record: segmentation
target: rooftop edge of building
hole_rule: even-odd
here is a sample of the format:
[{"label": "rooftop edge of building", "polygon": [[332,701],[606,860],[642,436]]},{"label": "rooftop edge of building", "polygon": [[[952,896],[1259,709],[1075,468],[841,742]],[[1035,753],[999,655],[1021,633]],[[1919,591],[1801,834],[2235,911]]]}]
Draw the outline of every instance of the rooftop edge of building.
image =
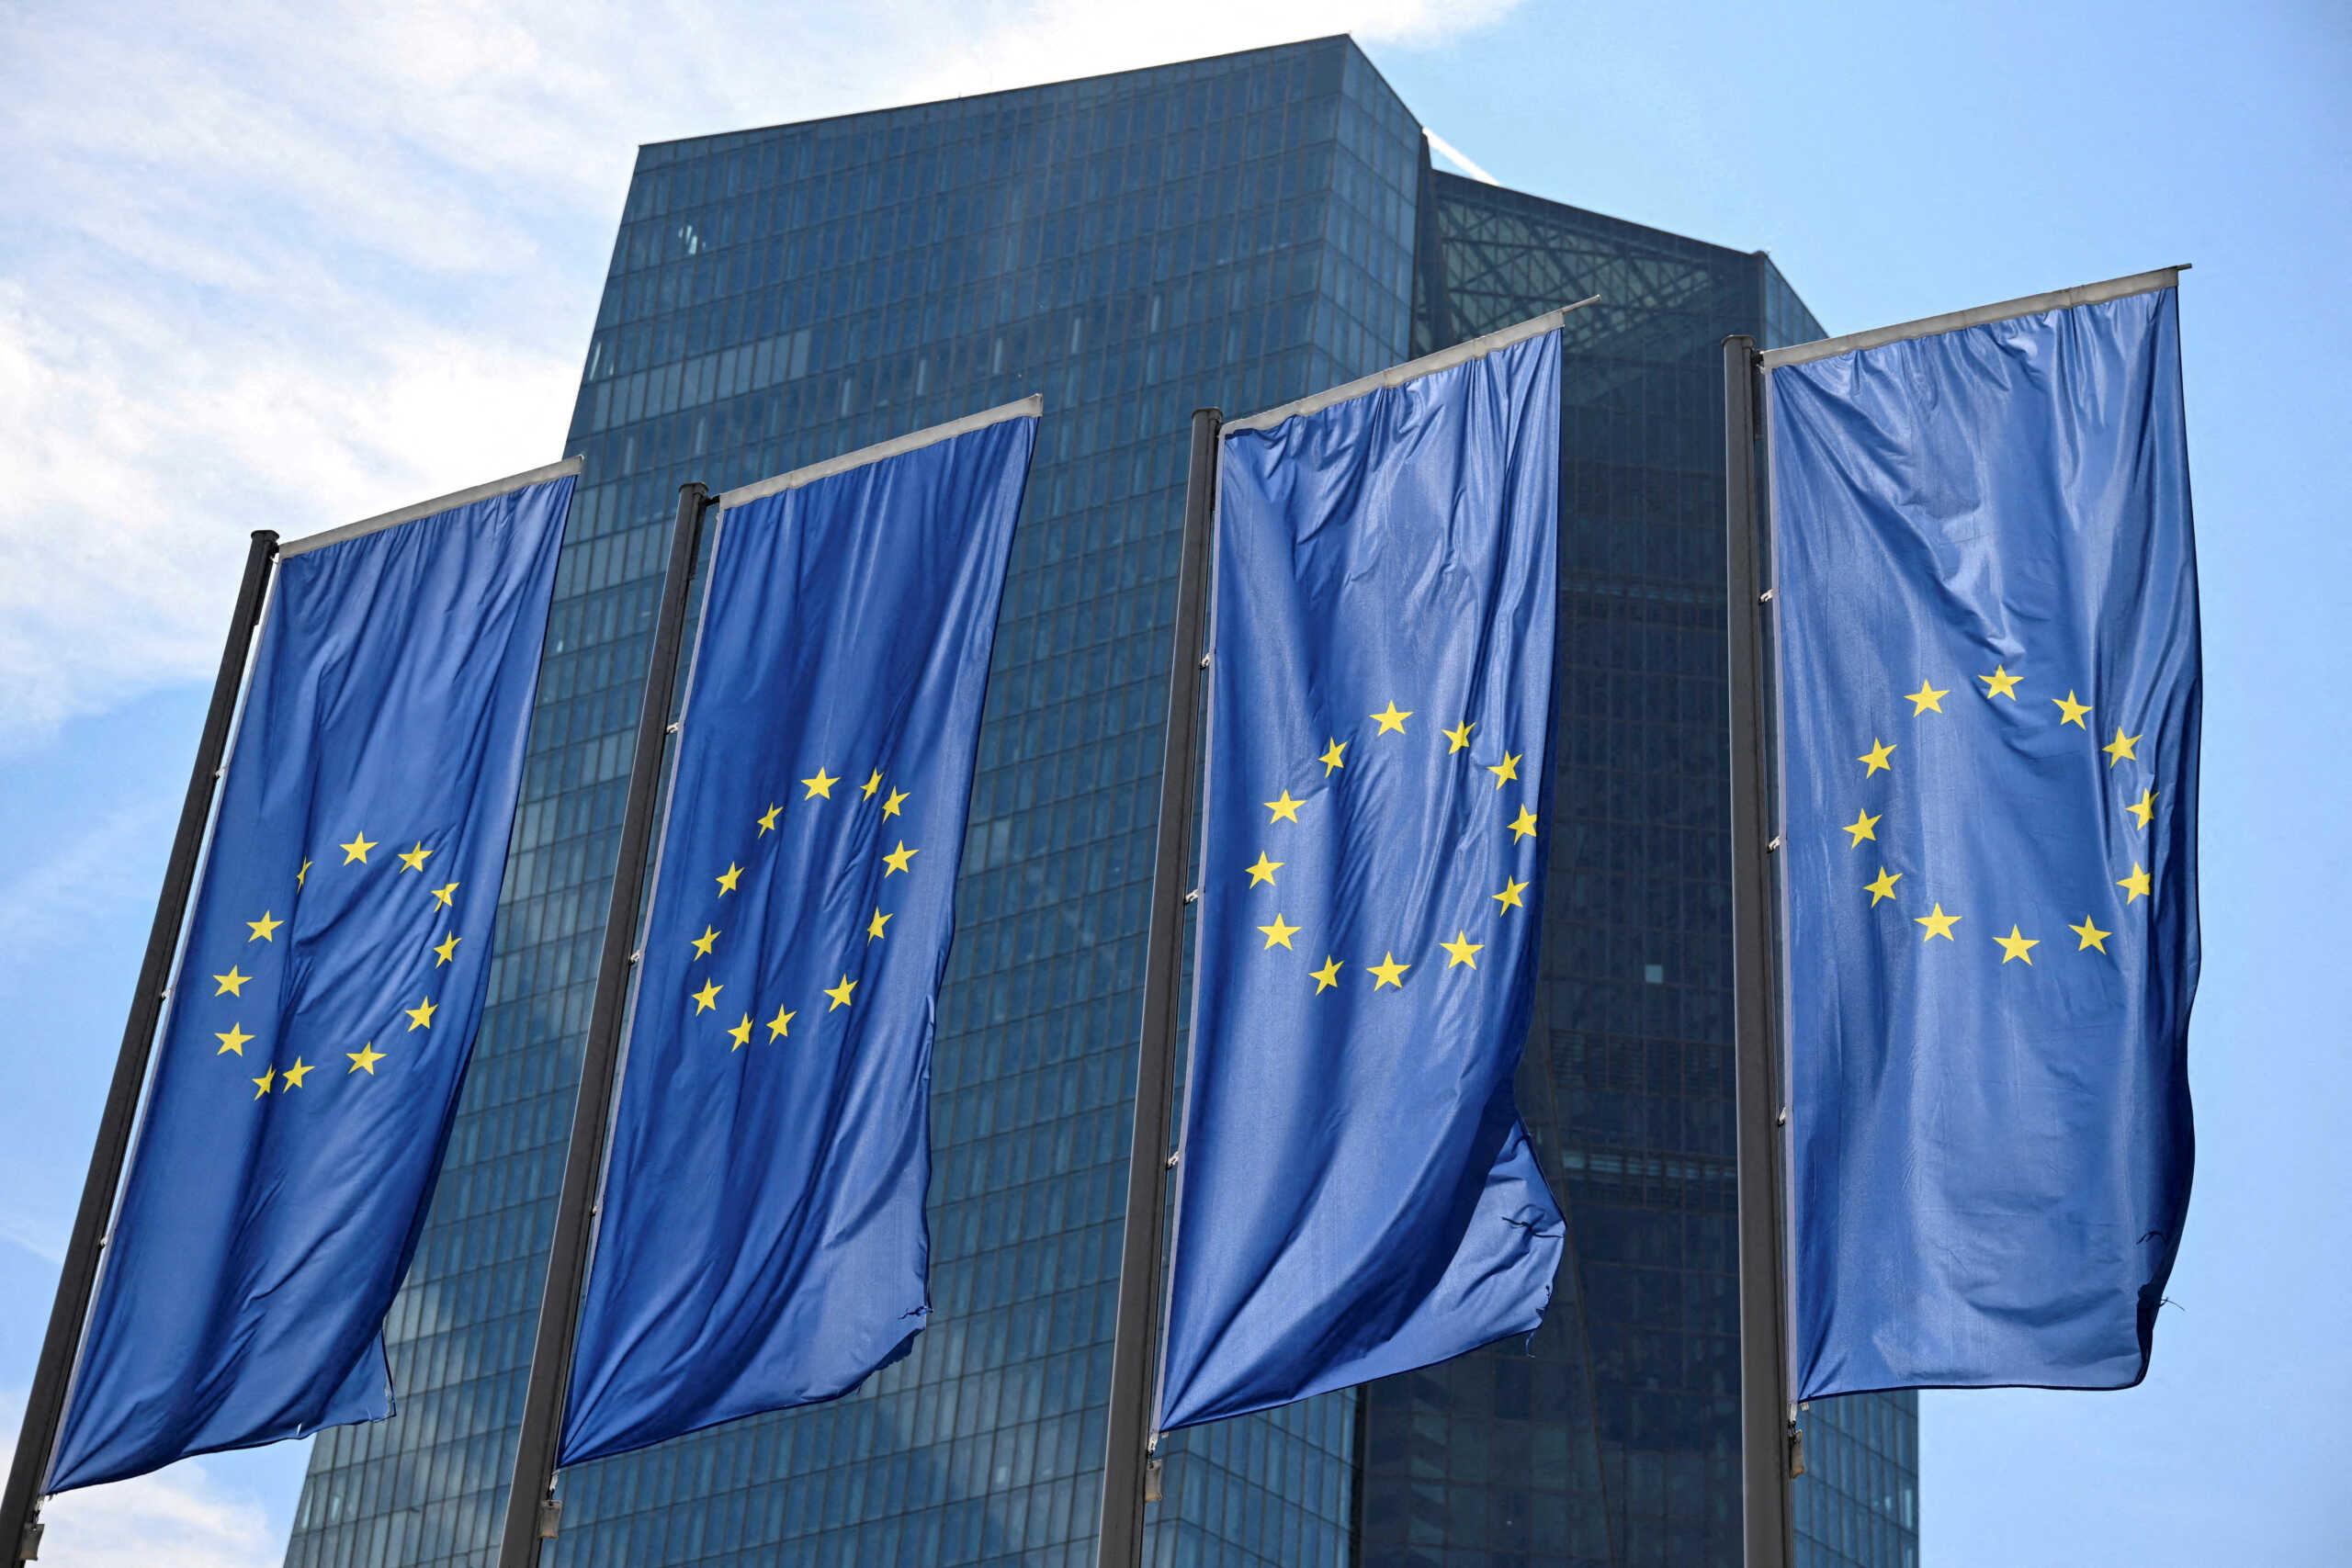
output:
[{"label": "rooftop edge of building", "polygon": [[641,170],[674,161],[678,154],[672,151],[694,143],[707,144],[708,152],[727,152],[758,138],[854,120],[974,106],[1059,89],[1078,89],[1119,79],[1192,70],[1251,56],[1273,56],[1296,51],[1327,51],[1341,60],[1351,51],[1394,96],[1397,95],[1351,34],[1342,32],[1184,59],[966,94],[724,131],[640,142],[636,168]]}]

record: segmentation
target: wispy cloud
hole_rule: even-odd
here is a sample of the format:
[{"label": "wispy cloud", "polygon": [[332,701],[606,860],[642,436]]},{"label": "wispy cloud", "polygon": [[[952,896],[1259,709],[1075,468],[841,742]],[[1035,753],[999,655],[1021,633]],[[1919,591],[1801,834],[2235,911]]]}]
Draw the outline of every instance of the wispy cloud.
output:
[{"label": "wispy cloud", "polygon": [[556,457],[636,142],[994,89],[1347,29],[1368,41],[1423,47],[1487,25],[1516,0],[1208,0],[1175,9],[1063,0],[894,0],[856,8],[697,0],[650,7],[577,0],[186,6],[36,0],[13,11],[0,66],[0,129],[11,149],[10,210],[0,246],[0,750],[157,682],[198,676],[209,666],[248,529],[308,532]]},{"label": "wispy cloud", "polygon": [[[174,1568],[272,1568],[283,1559],[283,1540],[259,1499],[237,1495],[219,1484],[199,1461],[189,1461],[149,1476],[61,1495],[44,1506],[43,1568],[149,1568],[167,1563]],[[12,1456],[23,1406],[21,1391],[0,1393],[0,1468]]]}]

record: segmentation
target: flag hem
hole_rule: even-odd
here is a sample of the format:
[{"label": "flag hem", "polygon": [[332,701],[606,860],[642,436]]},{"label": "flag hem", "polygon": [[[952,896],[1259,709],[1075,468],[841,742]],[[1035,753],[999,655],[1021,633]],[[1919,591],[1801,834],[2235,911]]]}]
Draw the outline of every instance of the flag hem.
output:
[{"label": "flag hem", "polygon": [[1601,297],[1597,294],[1518,323],[1317,393],[1221,424],[1220,440],[1238,431],[1267,431],[1291,419],[1309,415],[1379,389],[1399,387],[1416,379],[1465,364],[1561,327],[1566,315],[1599,302]]},{"label": "flag hem", "polygon": [[2188,263],[2080,286],[2053,290],[1765,352],[1759,358],[1765,371],[1902,342],[2055,310],[2098,303],[2177,287],[2179,274],[2190,269]]},{"label": "flag hem", "polygon": [[567,478],[580,477],[585,458],[576,455],[548,465],[473,486],[455,492],[281,544],[277,552],[279,561],[411,522],[419,521],[507,493]]},{"label": "flag hem", "polygon": [[1025,398],[912,432],[721,493],[716,502],[720,509],[738,507],[831,477],[859,468],[1016,418],[1043,416],[1043,394],[1034,393]]}]

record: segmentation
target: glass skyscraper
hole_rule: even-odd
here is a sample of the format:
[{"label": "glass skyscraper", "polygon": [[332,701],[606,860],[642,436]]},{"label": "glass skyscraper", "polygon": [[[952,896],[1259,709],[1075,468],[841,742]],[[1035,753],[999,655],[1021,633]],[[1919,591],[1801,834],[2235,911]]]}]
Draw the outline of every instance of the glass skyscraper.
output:
[{"label": "glass skyscraper", "polygon": [[[1719,344],[1732,331],[1788,344],[1821,331],[1770,262],[1431,171],[1417,121],[1351,41],[1337,38],[1031,89],[646,147],[640,152],[571,426],[588,464],[561,570],[483,1034],[423,1246],[387,1328],[401,1413],[320,1436],[287,1560],[304,1568],[488,1563],[504,1496],[674,488],[691,478],[720,490],[1040,390],[1047,407],[1000,624],[935,1055],[933,1317],[911,1355],[839,1403],[743,1421],[565,1473],[561,1568],[1090,1563],[1101,1463],[1189,411],[1261,409],[1598,292],[1566,337],[1560,718],[1543,987],[1521,1100],[1573,1234],[1547,1325],[1527,1343],[1172,1438],[1150,1546],[1158,1563],[1510,1568],[1737,1562],[1737,1495]],[[1896,1568],[1916,1559],[1916,1415],[1909,1396],[1869,1396],[1810,1413],[1811,1475],[1797,1484],[1803,1562]]]}]

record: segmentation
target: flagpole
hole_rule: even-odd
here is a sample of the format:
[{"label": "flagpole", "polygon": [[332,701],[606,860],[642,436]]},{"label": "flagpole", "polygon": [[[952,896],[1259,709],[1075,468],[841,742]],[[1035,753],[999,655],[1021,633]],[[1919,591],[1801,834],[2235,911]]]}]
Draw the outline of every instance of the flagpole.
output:
[{"label": "flagpole", "polygon": [[704,484],[681,486],[651,651],[645,680],[596,985],[582,1066],[500,1550],[500,1568],[534,1568],[543,1541],[557,1537],[561,1504],[553,1497],[564,1403],[594,1217],[646,877],[665,746],[702,525],[712,499]]},{"label": "flagpole", "polygon": [[1767,608],[1770,599],[1758,491],[1759,359],[1751,337],[1734,334],[1724,341],[1727,572],[1726,597],[1730,728],[1743,1549],[1744,1568],[1791,1568],[1793,1560],[1789,1482],[1803,1468],[1787,1371],[1785,1211],[1780,1141],[1785,1122],[1776,1047],[1774,876],[1770,856],[1779,846],[1771,826]]},{"label": "flagpole", "polygon": [[20,1565],[38,1557],[40,1490],[51,1461],[129,1149],[155,1032],[163,1011],[173,961],[192,889],[240,690],[277,552],[278,536],[272,530],[253,532],[245,567],[119,1053],[5,1491],[0,1496],[0,1540],[9,1543],[11,1562]]},{"label": "flagpole", "polygon": [[1150,1427],[1170,1152],[1168,1148],[1186,907],[1193,899],[1191,843],[1199,774],[1198,694],[1202,671],[1221,412],[1204,407],[1193,412],[1164,732],[1155,872],[1113,1361],[1103,1482],[1098,1517],[1097,1568],[1141,1568],[1146,1502],[1158,1492],[1157,1435]]}]

